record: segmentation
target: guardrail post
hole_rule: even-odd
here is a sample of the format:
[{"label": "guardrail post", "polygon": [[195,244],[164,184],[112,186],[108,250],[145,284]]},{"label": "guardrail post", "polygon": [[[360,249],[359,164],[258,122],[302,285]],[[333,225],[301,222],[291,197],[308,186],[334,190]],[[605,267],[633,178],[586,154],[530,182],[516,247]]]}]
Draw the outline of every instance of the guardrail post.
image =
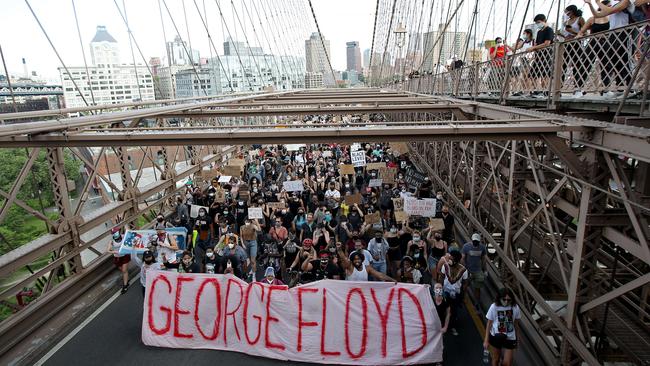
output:
[{"label": "guardrail post", "polygon": [[563,70],[564,54],[565,46],[564,42],[556,42],[553,47],[554,54],[553,61],[553,71],[552,78],[550,84],[549,104],[549,108],[557,108],[561,96],[562,80]]},{"label": "guardrail post", "polygon": [[480,68],[480,63],[476,62],[472,67],[474,68],[473,80],[472,95],[475,99],[478,95],[479,88],[479,84],[480,76],[479,78]]}]

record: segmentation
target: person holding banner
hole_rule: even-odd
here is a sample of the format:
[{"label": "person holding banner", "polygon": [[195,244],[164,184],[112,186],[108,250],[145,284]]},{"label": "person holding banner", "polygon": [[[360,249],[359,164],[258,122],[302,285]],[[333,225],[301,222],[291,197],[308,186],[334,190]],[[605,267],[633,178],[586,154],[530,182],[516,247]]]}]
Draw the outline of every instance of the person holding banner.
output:
[{"label": "person holding banner", "polygon": [[251,263],[251,268],[249,274],[250,277],[254,277],[257,269],[257,265],[256,261],[258,249],[257,235],[261,232],[261,228],[258,223],[256,219],[246,218],[244,224],[240,229],[240,236],[242,240]]},{"label": "person holding banner", "polygon": [[414,262],[413,258],[407,255],[403,257],[402,262],[401,260],[400,268],[397,272],[397,278],[399,278],[399,281],[403,283],[408,283],[419,284],[422,278],[422,275],[420,271],[414,267]]},{"label": "person holding banner", "polygon": [[182,255],[182,262],[170,263],[165,255],[163,255],[163,264],[165,268],[170,269],[176,269],[180,273],[200,273],[202,272],[200,268],[199,264],[195,263],[193,257],[189,251],[184,251]]},{"label": "person holding banner", "polygon": [[344,271],[346,276],[346,280],[351,281],[369,281],[369,276],[384,281],[397,283],[398,281],[382,273],[377,271],[371,265],[364,265],[365,255],[360,251],[356,251],[351,254],[349,260],[345,255],[341,248],[338,253],[338,258]]},{"label": "person holding banner", "polygon": [[285,285],[282,281],[276,278],[275,273],[275,269],[272,267],[267,267],[265,271],[264,278],[264,280],[259,282],[268,284],[274,286],[281,286]]},{"label": "person holding banner", "polygon": [[112,231],[112,239],[108,245],[107,252],[113,254],[113,262],[116,267],[121,271],[122,275],[122,283],[121,294],[124,294],[128,289],[129,281],[128,264],[131,258],[129,254],[121,255],[119,253],[120,248],[122,244],[123,238],[119,228],[113,228]]},{"label": "person holding banner", "polygon": [[153,252],[149,250],[143,251],[143,258],[141,261],[134,249],[133,248],[133,257],[135,262],[140,268],[140,282],[142,289],[142,293],[144,297],[146,290],[146,277],[149,271],[154,270],[159,270],[161,265],[157,263]]},{"label": "person holding banner", "polygon": [[318,254],[318,258],[313,257],[311,256],[304,260],[301,267],[302,271],[309,275],[302,278],[306,277],[311,281],[317,281],[325,279],[333,279],[337,280],[340,279],[339,268],[330,261],[330,252],[327,250],[321,250]]},{"label": "person holding banner", "polygon": [[198,211],[198,216],[195,221],[194,226],[197,233],[196,242],[195,240],[194,256],[199,264],[204,262],[205,252],[209,246],[212,246],[212,240],[214,231],[212,221],[207,215],[205,208],[200,208]]}]

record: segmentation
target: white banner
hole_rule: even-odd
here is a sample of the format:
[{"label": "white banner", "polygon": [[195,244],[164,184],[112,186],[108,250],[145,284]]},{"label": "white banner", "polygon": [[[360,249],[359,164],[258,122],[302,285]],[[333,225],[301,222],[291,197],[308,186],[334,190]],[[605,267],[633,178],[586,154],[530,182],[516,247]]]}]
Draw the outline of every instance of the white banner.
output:
[{"label": "white banner", "polygon": [[197,218],[199,214],[199,209],[203,208],[204,210],[205,208],[206,216],[209,212],[209,207],[208,207],[197,205],[192,204],[190,208],[190,217],[193,218]]},{"label": "white banner", "polygon": [[410,215],[416,215],[426,217],[434,217],[436,214],[436,199],[419,199],[412,197],[405,197],[404,200],[404,211]]},{"label": "white banner", "polygon": [[351,161],[354,167],[362,167],[366,165],[366,158],[365,151],[361,150],[357,151],[355,151],[351,152]]},{"label": "white banner", "polygon": [[288,192],[297,191],[303,191],[304,189],[303,181],[299,180],[295,180],[293,181],[287,181],[283,182],[283,186],[284,190]]},{"label": "white banner", "polygon": [[223,175],[225,176],[220,176],[219,180],[217,181],[220,183],[229,183],[232,178],[231,176],[227,176]]},{"label": "white banner", "polygon": [[382,179],[370,179],[369,182],[368,187],[380,187],[382,184]]},{"label": "white banner", "polygon": [[441,327],[428,287],[423,285],[325,280],[296,287],[272,286],[258,282],[249,284],[231,275],[197,274],[185,274],[169,271],[157,271],[148,273],[142,323],[142,340],[145,345],[172,348],[207,349],[234,351],[263,357],[300,362],[358,365],[382,365],[429,364],[442,361],[442,338]]}]

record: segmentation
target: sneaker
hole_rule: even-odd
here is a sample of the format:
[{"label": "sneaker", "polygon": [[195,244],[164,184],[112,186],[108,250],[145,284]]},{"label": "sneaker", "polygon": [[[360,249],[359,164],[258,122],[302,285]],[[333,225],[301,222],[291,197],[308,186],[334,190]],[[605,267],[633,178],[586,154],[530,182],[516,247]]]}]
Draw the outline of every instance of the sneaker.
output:
[{"label": "sneaker", "polygon": [[128,285],[123,285],[121,289],[121,294],[125,294],[126,293],[128,289]]},{"label": "sneaker", "polygon": [[455,328],[451,328],[451,330],[450,330],[452,334],[452,335],[457,336],[458,336],[458,333],[456,329]]},{"label": "sneaker", "polygon": [[617,93],[610,91],[609,91],[605,93],[604,92],[603,97],[610,99],[613,98],[615,98],[619,95]]}]

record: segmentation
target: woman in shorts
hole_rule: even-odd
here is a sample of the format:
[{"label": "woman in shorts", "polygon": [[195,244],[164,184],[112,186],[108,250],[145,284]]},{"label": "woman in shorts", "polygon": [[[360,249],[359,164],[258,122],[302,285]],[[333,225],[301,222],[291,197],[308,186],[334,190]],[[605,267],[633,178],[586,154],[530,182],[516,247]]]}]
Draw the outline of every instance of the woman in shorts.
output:
[{"label": "woman in shorts", "polygon": [[514,356],[514,351],[517,347],[517,343],[519,331],[519,320],[521,317],[521,312],[519,307],[516,303],[514,296],[511,290],[507,288],[502,288],[498,290],[494,303],[490,307],[486,315],[487,321],[483,347],[488,350],[488,346],[492,346],[494,350],[492,361],[492,366],[508,366],[512,365]]}]

